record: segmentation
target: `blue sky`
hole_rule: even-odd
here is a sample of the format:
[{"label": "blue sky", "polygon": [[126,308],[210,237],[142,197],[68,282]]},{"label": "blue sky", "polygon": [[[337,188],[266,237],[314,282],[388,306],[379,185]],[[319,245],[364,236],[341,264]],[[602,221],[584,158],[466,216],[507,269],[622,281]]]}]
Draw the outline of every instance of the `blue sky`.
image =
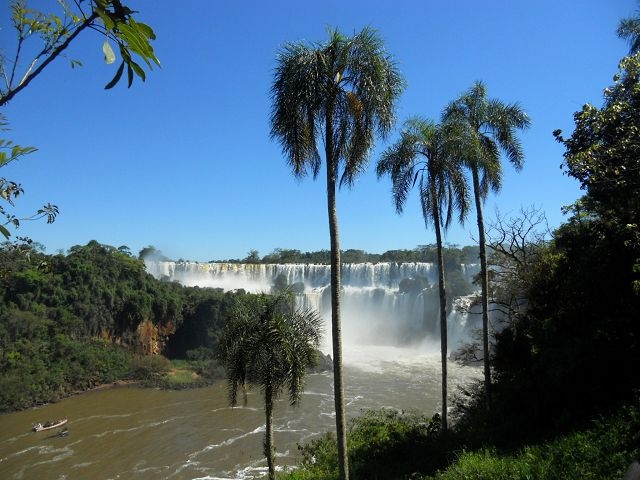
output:
[{"label": "blue sky", "polygon": [[[4,109],[12,130],[7,137],[19,144],[37,146],[39,151],[3,169],[2,176],[22,183],[26,193],[18,200],[16,213],[26,215],[48,201],[59,206],[61,214],[54,224],[24,221],[17,233],[43,243],[50,254],[95,240],[113,246],[127,245],[134,253],[151,244],[170,257],[200,261],[245,257],[252,248],[264,255],[279,247],[311,251],[329,248],[324,176],[294,180],[278,145],[269,138],[270,89],[277,51],[287,41],[325,41],[327,27],[337,27],[347,35],[368,26],[376,28],[409,84],[398,105],[398,127],[386,142],[378,141],[368,169],[351,190],[342,190],[337,198],[341,246],[376,253],[436,242],[433,230],[424,227],[417,196],[409,198],[405,212],[399,217],[392,206],[389,179],[376,180],[374,167],[381,150],[396,139],[402,121],[417,114],[437,120],[443,107],[481,79],[487,84],[489,96],[520,103],[532,118],[532,127],[521,136],[526,156],[524,169],[518,174],[506,164],[502,192],[489,198],[484,207],[490,221],[497,207],[505,215],[533,205],[545,212],[552,228],[564,221],[559,209],[581,196],[577,183],[561,173],[562,147],[551,134],[558,127],[567,135],[573,130],[573,115],[585,102],[601,105],[602,89],[611,84],[619,60],[627,53],[627,45],[614,34],[619,19],[633,15],[638,5],[634,0],[540,0],[536,2],[511,0],[404,1],[244,2],[136,0],[124,2],[139,12],[137,19],[152,26],[158,37],[153,45],[162,65],[128,90],[123,82],[110,91],[102,90],[118,66],[104,64],[101,48],[103,38],[95,32],[82,32],[71,48]],[[471,245],[477,237],[473,215],[464,226],[452,225],[445,239],[451,244]],[[12,53],[13,38],[6,6],[0,8],[0,47]],[[57,8],[57,2],[41,0],[28,2],[41,9]],[[69,58],[83,61],[83,68],[70,69]]]}]

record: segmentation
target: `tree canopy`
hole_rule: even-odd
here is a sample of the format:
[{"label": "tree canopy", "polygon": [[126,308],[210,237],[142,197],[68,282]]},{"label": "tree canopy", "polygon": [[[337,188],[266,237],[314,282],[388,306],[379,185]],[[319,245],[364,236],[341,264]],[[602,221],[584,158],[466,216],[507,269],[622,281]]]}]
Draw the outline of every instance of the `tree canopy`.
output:
[{"label": "tree canopy", "polygon": [[[623,239],[625,248],[637,252],[638,258],[635,264],[636,273],[640,275],[640,114],[640,52],[623,59],[620,63],[620,71],[614,78],[615,83],[604,90],[604,105],[600,108],[587,104],[574,115],[575,129],[570,138],[564,138],[559,130],[554,132],[555,137],[566,147],[564,167],[566,174],[578,180],[587,197],[575,206],[576,213],[593,212]],[[640,282],[635,286],[640,290]]]},{"label": "tree canopy", "polygon": [[207,361],[212,360],[224,323],[237,299],[249,295],[242,291],[237,292],[183,287],[178,284],[156,280],[148,274],[142,261],[130,255],[126,247],[117,248],[92,241],[86,245],[72,247],[66,255],[45,255],[33,243],[25,245],[5,244],[0,253],[0,410],[18,409],[57,398],[73,390],[83,389],[118,379],[136,377],[132,357],[164,354],[170,357]]}]

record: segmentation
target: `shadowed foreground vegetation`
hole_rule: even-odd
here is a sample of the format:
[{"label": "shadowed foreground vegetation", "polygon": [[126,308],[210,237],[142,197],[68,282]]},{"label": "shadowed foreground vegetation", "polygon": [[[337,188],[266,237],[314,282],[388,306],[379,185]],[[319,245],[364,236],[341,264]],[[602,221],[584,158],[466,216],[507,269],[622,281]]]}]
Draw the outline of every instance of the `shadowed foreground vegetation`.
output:
[{"label": "shadowed foreground vegetation", "polygon": [[[349,437],[350,464],[354,478],[372,478],[380,480],[405,479],[442,480],[520,480],[543,479],[587,479],[598,480],[621,479],[631,463],[640,453],[640,397],[635,402],[606,417],[599,417],[582,428],[551,440],[511,449],[501,449],[494,446],[476,446],[466,443],[465,435],[441,433],[439,416],[430,419],[420,414],[385,410],[367,412],[350,422]],[[336,461],[335,441],[330,433],[300,448],[302,459],[298,470],[288,472],[281,477],[291,480],[330,480],[338,478]]]}]

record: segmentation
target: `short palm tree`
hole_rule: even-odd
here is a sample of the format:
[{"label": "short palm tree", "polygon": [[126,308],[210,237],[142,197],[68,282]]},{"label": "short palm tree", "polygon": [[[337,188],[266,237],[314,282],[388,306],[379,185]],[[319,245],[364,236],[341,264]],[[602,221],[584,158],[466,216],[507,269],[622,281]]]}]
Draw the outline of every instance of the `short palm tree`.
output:
[{"label": "short palm tree", "polygon": [[335,406],[340,479],[348,479],[344,390],[342,374],[342,341],[340,311],[340,250],[336,201],[336,186],[351,186],[365,167],[377,134],[384,138],[395,124],[395,104],[404,86],[404,82],[393,60],[384,50],[382,42],[374,30],[366,28],[352,37],[345,36],[336,30],[330,31],[328,42],[321,44],[287,43],[279,53],[272,88],[271,136],[280,142],[284,154],[296,177],[301,177],[310,172],[314,178],[319,174],[322,163],[318,142],[320,142],[326,166],[327,200],[331,258],[332,345],[333,349]]},{"label": "short palm tree", "polygon": [[627,41],[629,45],[629,54],[632,55],[640,51],[640,0],[638,3],[639,7],[635,16],[623,19],[621,19],[618,25],[617,32],[618,37]]},{"label": "short palm tree", "polygon": [[243,393],[246,404],[246,386],[260,386],[264,397],[266,424],[264,451],[267,460],[269,479],[273,480],[275,476],[273,433],[273,412],[274,402],[286,387],[291,405],[299,403],[304,387],[304,379],[308,367],[316,362],[316,352],[320,342],[322,330],[322,319],[314,310],[294,310],[292,299],[286,293],[275,296],[259,295],[242,301],[237,304],[229,321],[224,327],[219,346],[219,356],[224,366],[229,384],[230,402],[234,407],[237,403],[239,388]]},{"label": "short palm tree", "polygon": [[507,158],[518,171],[522,168],[524,156],[516,131],[528,128],[530,124],[529,117],[518,104],[506,104],[496,99],[488,99],[485,84],[478,80],[469,90],[447,106],[443,116],[444,122],[456,125],[464,130],[465,147],[460,150],[461,160],[471,172],[479,238],[479,243],[482,309],[484,378],[486,400],[489,408],[491,400],[491,384],[488,309],[488,277],[485,232],[482,204],[490,189],[496,192],[500,190],[502,182],[501,152],[505,154]]},{"label": "short palm tree", "polygon": [[405,122],[400,139],[383,153],[377,165],[377,176],[390,175],[392,182],[392,193],[397,213],[402,213],[409,191],[418,183],[423,216],[426,226],[433,225],[436,234],[440,312],[442,376],[442,427],[445,432],[448,428],[447,417],[447,330],[446,296],[442,232],[448,228],[456,211],[459,219],[463,223],[470,204],[466,180],[461,165],[452,154],[460,142],[454,126],[441,127],[433,122],[419,118],[414,118]]}]

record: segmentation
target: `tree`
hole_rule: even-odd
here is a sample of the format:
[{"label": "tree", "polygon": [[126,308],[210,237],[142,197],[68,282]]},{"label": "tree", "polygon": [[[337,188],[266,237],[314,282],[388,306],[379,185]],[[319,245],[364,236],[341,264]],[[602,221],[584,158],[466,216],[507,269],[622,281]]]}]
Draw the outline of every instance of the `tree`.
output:
[{"label": "tree", "polygon": [[466,131],[464,138],[467,145],[461,150],[462,160],[471,172],[479,236],[478,240],[480,252],[484,370],[484,381],[488,406],[490,405],[491,379],[489,343],[488,303],[488,276],[485,231],[482,204],[490,189],[496,192],[500,191],[502,176],[501,151],[517,170],[522,169],[524,155],[515,131],[528,128],[530,121],[528,116],[518,104],[506,104],[496,99],[487,98],[486,86],[478,80],[469,90],[447,106],[444,116],[445,122],[457,124]]},{"label": "tree", "polygon": [[[0,217],[4,217],[0,222],[0,232],[7,240],[12,235],[7,227],[9,225],[15,228],[19,227],[21,221],[26,220],[35,220],[43,218],[47,218],[47,223],[52,223],[55,219],[58,213],[58,207],[49,203],[38,209],[36,213],[26,218],[20,218],[8,211],[4,205],[0,205]],[[0,168],[10,163],[18,160],[23,156],[35,152],[36,148],[28,146],[25,147],[15,144],[10,140],[0,139]],[[15,200],[23,193],[23,189],[21,185],[4,177],[0,177],[0,197],[12,207],[15,206]],[[8,125],[4,115],[0,114],[0,131],[8,131]],[[26,238],[21,240],[29,241]]]},{"label": "tree", "polygon": [[264,448],[270,479],[275,479],[273,433],[273,412],[274,402],[286,386],[291,405],[296,405],[300,400],[304,387],[304,378],[308,367],[314,365],[321,335],[322,319],[314,310],[294,310],[291,298],[286,295],[269,296],[262,294],[239,303],[224,328],[220,342],[219,355],[225,367],[229,385],[230,402],[233,407],[237,404],[238,392],[242,388],[246,405],[246,384],[259,386],[264,396],[266,425]]},{"label": "tree", "polygon": [[[153,63],[160,64],[149,42],[155,39],[155,34],[149,26],[134,19],[132,10],[117,0],[91,0],[86,7],[75,1],[75,11],[64,2],[58,2],[62,9],[62,16],[51,14],[28,8],[27,0],[11,0],[9,4],[12,25],[16,33],[15,51],[9,59],[5,51],[0,51],[0,75],[5,84],[0,87],[0,107],[4,106],[29,85],[52,61],[56,59],[83,30],[90,29],[104,35],[103,51],[106,63],[112,63],[116,60],[110,42],[117,44],[122,61],[113,78],[104,88],[112,88],[120,79],[127,65],[128,86],[132,85],[134,74],[145,80],[146,75],[143,68],[133,59],[135,54],[151,68]],[[18,227],[21,220],[47,219],[47,223],[53,223],[58,213],[57,205],[47,204],[27,218],[19,218],[0,206],[0,216],[4,216],[4,223],[0,225],[0,232],[7,240],[11,235],[6,225]],[[0,167],[37,150],[33,147],[24,147],[13,144],[11,140],[0,139]],[[14,207],[13,200],[23,192],[21,185],[5,178],[0,178],[0,197]],[[29,48],[29,40],[39,36],[42,46]],[[0,114],[0,131],[6,131],[8,124],[5,117]],[[19,65],[28,65],[23,73],[18,71]],[[71,60],[71,67],[82,64],[76,60]],[[33,52],[33,56],[25,61],[23,57]]]},{"label": "tree", "polygon": [[340,312],[340,250],[336,201],[336,185],[352,186],[356,178],[364,169],[375,140],[375,133],[384,138],[395,124],[395,104],[404,86],[404,82],[392,58],[384,49],[382,41],[374,30],[366,28],[352,37],[347,37],[336,30],[330,31],[328,40],[325,44],[286,43],[279,53],[272,88],[271,137],[279,141],[287,161],[296,177],[303,177],[309,172],[316,178],[322,165],[317,141],[323,142],[326,173],[331,262],[332,339],[334,370],[334,386],[340,477],[347,480],[349,474],[346,441],[345,407],[342,374],[342,342]]},{"label": "tree", "polygon": [[454,211],[458,212],[459,220],[463,222],[469,207],[469,196],[467,190],[467,183],[460,164],[451,154],[458,139],[452,125],[441,127],[430,121],[418,118],[406,121],[399,141],[385,151],[377,165],[378,177],[386,174],[391,176],[392,184],[392,194],[397,213],[401,213],[410,190],[418,182],[419,192],[423,216],[426,226],[433,225],[436,237],[440,311],[442,378],[442,430],[447,431],[447,323],[445,278],[442,233],[442,229],[447,229],[451,222]]},{"label": "tree", "polygon": [[496,309],[509,325],[526,313],[531,283],[532,273],[538,266],[540,262],[539,258],[546,249],[551,237],[545,214],[535,206],[521,209],[518,215],[508,217],[497,211],[495,220],[488,224],[486,234],[488,246],[491,252],[488,262],[492,281],[491,294]]},{"label": "tree", "polygon": [[620,61],[620,72],[614,77],[615,83],[604,91],[604,104],[601,109],[587,103],[579,112],[574,113],[575,129],[571,136],[565,139],[559,129],[554,132],[555,138],[565,146],[564,167],[566,173],[579,181],[582,189],[587,192],[582,204],[599,217],[600,222],[624,241],[624,249],[636,257],[634,264],[628,267],[636,271],[635,288],[640,293],[640,194],[640,118],[640,51]]},{"label": "tree", "polygon": [[620,20],[617,29],[617,36],[628,41],[629,47],[629,54],[631,55],[640,52],[640,7],[636,12],[636,16],[623,19]]},{"label": "tree", "polygon": [[259,251],[255,249],[251,249],[248,253],[246,257],[241,261],[244,263],[260,263]]}]

